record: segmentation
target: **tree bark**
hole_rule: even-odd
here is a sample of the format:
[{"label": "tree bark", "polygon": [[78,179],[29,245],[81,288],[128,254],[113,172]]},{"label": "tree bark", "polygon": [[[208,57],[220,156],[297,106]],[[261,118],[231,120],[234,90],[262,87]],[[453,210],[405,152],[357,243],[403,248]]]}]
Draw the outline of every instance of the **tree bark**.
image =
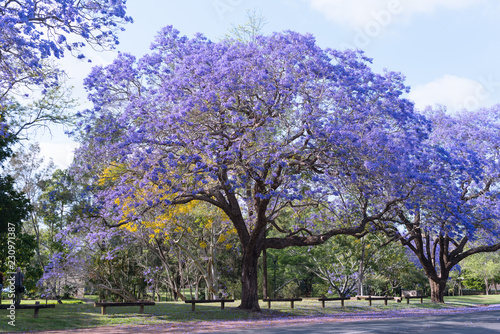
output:
[{"label": "tree bark", "polygon": [[266,250],[264,247],[263,252],[263,298],[268,298],[268,294],[267,279],[268,278],[267,271],[267,257]]},{"label": "tree bark", "polygon": [[361,297],[364,293],[363,289],[364,273],[364,269],[365,249],[365,238],[363,238],[361,239],[362,245],[362,250],[360,263],[359,267],[358,280],[358,295],[361,295]]},{"label": "tree bark", "polygon": [[258,263],[259,253],[256,251],[249,253],[245,252],[243,255],[242,266],[242,274],[241,278],[242,284],[242,293],[240,309],[246,310],[254,312],[260,310],[258,299]]},{"label": "tree bark", "polygon": [[446,286],[447,278],[448,277],[444,278],[439,278],[435,279],[429,278],[429,280],[431,291],[431,302],[436,303],[444,303],[444,294]]}]

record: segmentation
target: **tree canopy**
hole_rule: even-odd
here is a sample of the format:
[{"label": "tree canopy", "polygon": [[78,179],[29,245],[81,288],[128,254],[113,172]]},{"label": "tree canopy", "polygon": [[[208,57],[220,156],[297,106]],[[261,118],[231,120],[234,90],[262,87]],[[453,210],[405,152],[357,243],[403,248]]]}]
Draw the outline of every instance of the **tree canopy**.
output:
[{"label": "tree canopy", "polygon": [[432,301],[443,302],[443,295],[450,272],[460,261],[476,253],[493,252],[500,249],[499,229],[500,207],[499,179],[500,109],[498,105],[490,108],[473,111],[466,111],[451,116],[441,111],[428,111],[428,117],[432,122],[433,130],[427,143],[433,150],[429,157],[429,163],[425,170],[430,179],[411,195],[411,203],[396,206],[382,218],[383,223],[377,226],[411,249],[417,256],[430,280],[432,291]]},{"label": "tree canopy", "polygon": [[[163,209],[197,200],[206,202],[222,209],[236,229],[242,246],[243,260],[243,285],[242,308],[258,309],[256,289],[256,262],[262,249],[321,244],[335,234],[364,234],[366,226],[409,195],[406,186],[419,178],[412,165],[420,160],[414,149],[426,137],[427,121],[413,111],[413,104],[400,96],[408,89],[399,73],[374,74],[369,67],[371,60],[360,52],[323,49],[316,45],[314,37],[290,31],[257,37],[250,41],[226,39],[216,43],[199,34],[192,38],[183,37],[171,26],[159,31],[151,53],[139,59],[123,53],[109,66],[94,68],[85,82],[94,108],[83,113],[80,125],[82,146],[77,157],[81,173],[98,175],[109,166],[122,166],[121,173],[105,187],[96,187],[97,222],[112,227],[143,219],[144,213],[155,208]],[[284,209],[294,211],[295,227],[291,229],[280,227],[279,218]],[[125,202],[139,209],[126,221],[120,221]],[[379,186],[388,176],[402,182],[393,182],[390,196]],[[265,238],[266,228],[272,228],[281,233],[281,237]],[[134,195],[141,188],[141,197]],[[355,195],[358,190],[365,196]]]},{"label": "tree canopy", "polygon": [[126,0],[88,0],[84,1],[64,0],[22,0],[18,1],[0,0],[0,102],[3,106],[8,93],[21,87],[30,87],[39,86],[47,88],[58,84],[61,73],[56,67],[52,66],[51,57],[58,58],[62,57],[65,52],[69,52],[80,58],[84,58],[81,48],[87,44],[96,47],[111,47],[118,43],[116,32],[121,29],[119,24],[132,21],[126,16],[125,9]]}]

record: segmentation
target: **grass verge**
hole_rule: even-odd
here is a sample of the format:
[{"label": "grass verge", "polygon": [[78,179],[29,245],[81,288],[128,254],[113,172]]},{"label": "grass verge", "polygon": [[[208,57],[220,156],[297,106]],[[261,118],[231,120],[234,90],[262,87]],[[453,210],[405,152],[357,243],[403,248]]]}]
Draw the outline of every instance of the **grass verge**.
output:
[{"label": "grass verge", "polygon": [[[444,305],[434,304],[427,298],[422,305],[418,299],[411,300],[409,306],[404,300],[401,304],[389,301],[387,306],[381,301],[374,301],[370,308],[367,301],[346,301],[344,309],[340,307],[340,302],[327,302],[326,307],[322,308],[320,302],[315,299],[305,299],[301,302],[295,302],[295,308],[291,310],[289,302],[273,302],[269,311],[267,307],[267,303],[261,302],[262,312],[253,314],[237,309],[238,302],[226,304],[226,310],[221,310],[219,304],[197,304],[195,313],[191,311],[191,305],[180,302],[160,302],[153,306],[145,306],[145,314],[138,314],[139,307],[107,307],[107,315],[100,315],[100,307],[94,308],[92,303],[79,300],[72,300],[56,305],[56,309],[40,309],[38,319],[33,318],[34,311],[30,309],[24,310],[16,310],[15,317],[15,327],[9,325],[8,310],[0,310],[0,332],[22,332],[37,331],[124,325],[155,325],[163,323],[180,323],[204,321],[224,321],[290,317],[331,316],[337,314],[345,315],[350,313],[358,315],[367,312],[374,312],[396,310],[423,309],[443,309],[457,307],[474,307],[480,305],[500,304],[500,295],[492,295],[488,296],[472,296],[446,297]],[[34,304],[34,301],[23,301],[23,304]],[[46,300],[40,300],[43,305]],[[54,300],[48,303],[56,303]]]}]

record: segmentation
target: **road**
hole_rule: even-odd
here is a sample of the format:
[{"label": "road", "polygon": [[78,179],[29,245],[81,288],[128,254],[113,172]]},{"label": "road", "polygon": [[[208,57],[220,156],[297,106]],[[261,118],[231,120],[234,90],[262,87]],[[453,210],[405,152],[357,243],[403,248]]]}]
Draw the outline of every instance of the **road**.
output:
[{"label": "road", "polygon": [[400,333],[411,334],[415,333],[436,334],[487,334],[500,333],[500,309],[496,308],[495,310],[469,313],[452,314],[404,318],[383,319],[348,322],[330,322],[317,324],[311,323],[304,325],[247,329],[245,330],[219,331],[217,333],[236,333],[240,334],[247,333],[270,334],[282,333],[301,334],[330,333],[370,334],[375,333],[382,333],[387,334]]}]

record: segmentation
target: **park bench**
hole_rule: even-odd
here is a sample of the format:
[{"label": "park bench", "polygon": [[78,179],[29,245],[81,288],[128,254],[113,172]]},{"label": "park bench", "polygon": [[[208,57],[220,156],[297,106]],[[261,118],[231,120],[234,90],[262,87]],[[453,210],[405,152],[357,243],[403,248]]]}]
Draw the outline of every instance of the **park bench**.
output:
[{"label": "park bench", "polygon": [[141,301],[119,302],[108,302],[104,301],[102,302],[96,302],[94,303],[94,307],[101,307],[101,315],[105,315],[106,313],[106,308],[109,307],[133,306],[138,306],[140,307],[139,311],[139,315],[144,313],[144,306],[154,306],[156,302],[150,301]]},{"label": "park bench", "polygon": [[341,307],[344,307],[344,301],[346,300],[350,300],[350,297],[337,297],[331,298],[321,297],[323,298],[318,298],[318,301],[321,301],[323,309],[325,306],[325,301],[341,301]]},{"label": "park bench", "polygon": [[427,298],[429,296],[405,296],[401,298],[405,298],[407,300],[407,304],[411,303],[410,302],[410,299],[417,298],[421,299],[420,300],[421,305],[423,302],[423,298]]},{"label": "park bench", "polygon": [[[15,306],[15,310],[24,309],[34,309],[34,318],[38,318],[39,309],[44,308],[55,308],[55,304],[41,304],[38,302],[34,303],[36,304],[23,304],[17,305]],[[8,303],[10,304],[0,304],[0,309],[12,309],[12,304]]]},{"label": "park bench", "polygon": [[216,299],[212,300],[185,300],[185,303],[191,303],[193,313],[195,310],[195,305],[198,303],[220,303],[221,305],[221,309],[224,309],[225,303],[230,303],[234,302],[234,299]]},{"label": "park bench", "polygon": [[262,300],[265,302],[267,302],[269,310],[271,307],[271,302],[290,302],[290,306],[293,310],[294,306],[294,302],[297,301],[302,301],[302,299],[300,298],[287,298],[283,299],[279,298],[266,298]]},{"label": "park bench", "polygon": [[393,300],[394,298],[395,297],[383,296],[356,296],[356,299],[359,300],[366,300],[369,302],[369,306],[372,306],[372,301],[377,300],[382,300],[384,301],[384,305],[387,305],[387,301],[389,300]]}]

